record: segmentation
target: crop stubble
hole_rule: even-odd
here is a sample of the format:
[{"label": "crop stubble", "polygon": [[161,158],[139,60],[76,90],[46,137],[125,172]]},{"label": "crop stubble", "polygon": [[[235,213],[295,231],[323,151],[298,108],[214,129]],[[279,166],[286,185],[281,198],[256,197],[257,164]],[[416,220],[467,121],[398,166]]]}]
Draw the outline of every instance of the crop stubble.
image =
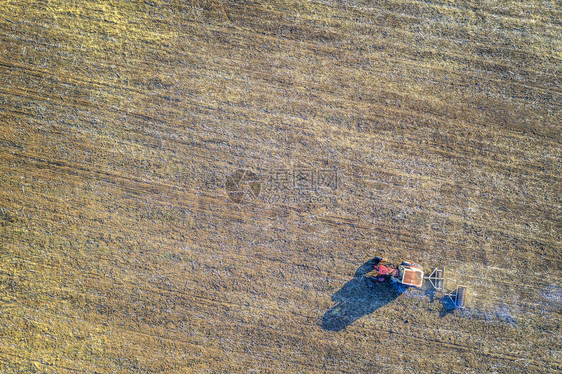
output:
[{"label": "crop stubble", "polygon": [[[1,270],[0,368],[6,372],[24,371],[258,372],[454,371],[560,371],[560,46],[560,8],[555,4],[460,4],[393,1],[371,4],[356,2],[216,2],[58,1],[24,5],[9,1],[2,4],[0,55],[0,200]],[[322,319],[334,306],[332,299],[366,260],[383,252],[387,258],[417,261],[426,267],[446,265],[450,286],[460,282],[471,289],[468,309],[448,314],[439,301],[422,292],[409,291],[336,332],[322,327]],[[337,189],[305,192],[292,200],[271,201],[268,189],[244,206],[230,202],[223,188],[228,175],[238,169],[249,169],[259,174],[305,168],[338,170]],[[360,289],[350,291],[345,311],[362,310]]]}]

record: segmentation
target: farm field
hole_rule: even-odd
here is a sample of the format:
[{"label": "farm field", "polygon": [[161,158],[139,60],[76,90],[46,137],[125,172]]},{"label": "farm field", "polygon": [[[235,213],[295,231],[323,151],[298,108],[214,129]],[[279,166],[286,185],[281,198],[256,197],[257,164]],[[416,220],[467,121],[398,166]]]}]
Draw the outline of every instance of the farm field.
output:
[{"label": "farm field", "polygon": [[[0,348],[0,373],[154,373],[553,373],[562,371],[562,172],[562,31],[560,3],[552,1],[354,1],[100,0],[14,1],[0,1]],[[447,290],[464,284],[469,290],[466,308],[451,310],[438,292],[409,289],[404,292],[363,278],[380,254],[394,262],[413,261],[428,269],[445,266]]]}]

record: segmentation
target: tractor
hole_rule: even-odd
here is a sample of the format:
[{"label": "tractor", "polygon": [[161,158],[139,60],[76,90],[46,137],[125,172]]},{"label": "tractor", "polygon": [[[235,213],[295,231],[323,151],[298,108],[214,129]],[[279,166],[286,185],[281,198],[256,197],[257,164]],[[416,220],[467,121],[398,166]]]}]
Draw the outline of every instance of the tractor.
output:
[{"label": "tractor", "polygon": [[467,286],[459,286],[453,291],[445,291],[444,284],[444,268],[439,269],[437,268],[433,269],[429,276],[424,277],[424,272],[422,266],[409,262],[403,262],[399,265],[392,265],[386,259],[379,257],[375,257],[373,269],[364,276],[376,282],[389,282],[400,287],[413,288],[421,290],[424,286],[424,279],[428,281],[429,285],[433,290],[438,291],[448,298],[453,309],[459,308],[461,309],[465,307],[467,290]]},{"label": "tractor", "polygon": [[421,266],[413,263],[403,262],[398,266],[390,264],[386,259],[379,257],[375,257],[375,265],[372,271],[366,274],[367,277],[380,282],[388,281],[409,287],[421,288],[423,284],[423,270]]}]

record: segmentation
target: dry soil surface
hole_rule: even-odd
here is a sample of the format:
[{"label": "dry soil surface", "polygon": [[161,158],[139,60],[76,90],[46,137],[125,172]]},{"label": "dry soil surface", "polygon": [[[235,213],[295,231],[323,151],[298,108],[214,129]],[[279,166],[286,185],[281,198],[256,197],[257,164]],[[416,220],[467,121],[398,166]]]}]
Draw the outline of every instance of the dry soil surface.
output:
[{"label": "dry soil surface", "polygon": [[[3,1],[0,7],[0,373],[56,372],[277,373],[423,373],[544,373],[561,371],[561,236],[562,10],[557,1],[220,1],[94,1]],[[452,310],[439,292],[399,289],[363,279],[377,254],[397,262],[408,259],[428,269],[444,266],[448,291],[465,284],[470,292],[465,310]]]}]

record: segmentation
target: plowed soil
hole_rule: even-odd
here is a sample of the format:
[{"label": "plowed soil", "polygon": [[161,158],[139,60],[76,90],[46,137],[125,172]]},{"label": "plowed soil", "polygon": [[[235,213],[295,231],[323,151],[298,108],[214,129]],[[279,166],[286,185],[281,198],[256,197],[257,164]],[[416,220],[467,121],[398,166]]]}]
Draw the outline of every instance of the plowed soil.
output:
[{"label": "plowed soil", "polygon": [[[0,21],[0,372],[335,373],[339,372],[424,373],[543,373],[561,371],[561,233],[562,14],[559,2],[415,1],[163,1],[38,1],[2,1]],[[375,255],[397,263],[406,260],[421,264],[425,271],[445,266],[445,292],[468,286],[466,308],[453,310],[447,297],[430,289],[406,290],[364,279]]]}]

